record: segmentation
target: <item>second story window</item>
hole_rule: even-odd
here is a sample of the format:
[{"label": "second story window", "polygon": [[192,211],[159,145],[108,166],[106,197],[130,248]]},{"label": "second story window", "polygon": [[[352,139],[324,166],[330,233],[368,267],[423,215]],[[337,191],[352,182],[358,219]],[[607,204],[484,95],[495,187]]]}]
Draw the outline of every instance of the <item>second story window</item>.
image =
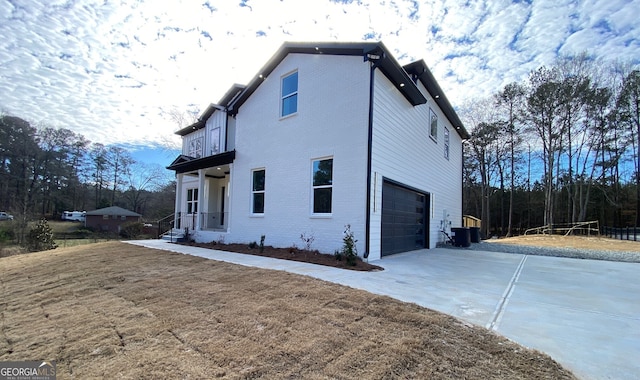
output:
[{"label": "second story window", "polygon": [[438,120],[437,116],[434,111],[431,109],[429,110],[430,118],[430,137],[435,141],[437,141],[438,129]]},{"label": "second story window", "polygon": [[203,146],[202,142],[202,137],[198,137],[193,139],[189,142],[188,153],[189,156],[195,158],[200,158],[203,156],[202,151]]},{"label": "second story window", "polygon": [[448,161],[449,157],[449,130],[446,128],[444,128],[444,156]]},{"label": "second story window", "polygon": [[220,134],[220,128],[214,128],[211,132],[210,154],[211,155],[215,155],[221,153]]},{"label": "second story window", "polygon": [[280,116],[283,117],[297,112],[298,84],[298,72],[294,72],[282,78],[281,95],[281,111]]}]

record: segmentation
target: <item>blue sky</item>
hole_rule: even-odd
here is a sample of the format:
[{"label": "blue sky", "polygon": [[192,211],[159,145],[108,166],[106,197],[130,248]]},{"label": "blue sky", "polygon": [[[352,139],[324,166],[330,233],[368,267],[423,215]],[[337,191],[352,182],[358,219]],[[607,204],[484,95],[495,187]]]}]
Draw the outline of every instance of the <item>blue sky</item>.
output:
[{"label": "blue sky", "polygon": [[380,0],[230,0],[164,1],[58,0],[44,1],[0,0],[0,111],[24,118],[34,124],[72,129],[94,142],[141,147],[136,158],[166,165],[172,161],[180,140],[172,133],[180,128],[170,115],[176,112],[196,112],[219,100],[233,83],[246,84],[284,41],[383,41],[403,65],[417,59],[424,59],[454,106],[462,105],[467,99],[491,95],[508,83],[525,79],[531,70],[552,62],[560,54],[576,54],[585,51],[599,58],[640,62],[640,0],[593,0],[577,1],[555,0],[426,1]]}]

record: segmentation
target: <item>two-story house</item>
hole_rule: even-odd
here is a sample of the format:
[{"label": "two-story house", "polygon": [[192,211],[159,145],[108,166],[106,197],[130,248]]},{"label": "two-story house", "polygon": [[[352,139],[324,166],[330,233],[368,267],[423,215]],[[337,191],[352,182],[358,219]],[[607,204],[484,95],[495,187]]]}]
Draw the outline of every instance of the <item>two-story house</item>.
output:
[{"label": "two-story house", "polygon": [[382,43],[361,42],[357,43],[285,43],[246,86],[234,85],[217,104],[209,106],[196,123],[177,132],[183,139],[182,153],[168,168],[176,172],[177,186],[175,228],[189,228],[191,237],[198,241],[253,242],[266,235],[265,244],[282,247],[302,246],[301,235],[314,237],[313,248],[329,254],[340,248],[345,224],[355,233],[359,255],[375,259],[390,254],[431,247],[444,240],[443,230],[462,225],[462,143],[469,135],[423,60],[401,66]]}]

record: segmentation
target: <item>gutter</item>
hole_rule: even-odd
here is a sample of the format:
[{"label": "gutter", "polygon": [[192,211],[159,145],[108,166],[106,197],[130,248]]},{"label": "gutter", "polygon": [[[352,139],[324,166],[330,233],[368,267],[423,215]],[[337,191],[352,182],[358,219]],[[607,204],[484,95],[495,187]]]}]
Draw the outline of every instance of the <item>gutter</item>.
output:
[{"label": "gutter", "polygon": [[379,66],[379,62],[384,59],[384,52],[379,50],[378,52],[373,51],[364,55],[364,59],[372,62],[370,69],[369,108],[368,123],[367,165],[367,178],[366,201],[365,230],[365,250],[363,257],[367,259],[370,252],[370,235],[371,229],[370,225],[371,221],[371,183],[372,177],[371,173],[372,165],[372,151],[373,129],[374,86],[375,70]]}]

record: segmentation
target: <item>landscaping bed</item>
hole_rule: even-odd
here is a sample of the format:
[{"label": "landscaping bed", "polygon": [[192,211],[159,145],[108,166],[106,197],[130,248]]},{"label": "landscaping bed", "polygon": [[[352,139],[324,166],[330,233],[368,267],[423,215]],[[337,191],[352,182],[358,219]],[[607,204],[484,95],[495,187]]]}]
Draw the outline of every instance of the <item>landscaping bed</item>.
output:
[{"label": "landscaping bed", "polygon": [[258,245],[242,244],[232,244],[213,242],[205,243],[185,242],[175,244],[180,244],[224,251],[268,257],[309,263],[339,268],[360,271],[372,271],[383,270],[381,266],[374,265],[364,261],[360,258],[356,258],[354,265],[350,265],[344,257],[339,261],[335,255],[324,254],[317,251],[301,249],[296,247],[282,248],[278,248],[270,246],[264,246],[262,250]]}]

